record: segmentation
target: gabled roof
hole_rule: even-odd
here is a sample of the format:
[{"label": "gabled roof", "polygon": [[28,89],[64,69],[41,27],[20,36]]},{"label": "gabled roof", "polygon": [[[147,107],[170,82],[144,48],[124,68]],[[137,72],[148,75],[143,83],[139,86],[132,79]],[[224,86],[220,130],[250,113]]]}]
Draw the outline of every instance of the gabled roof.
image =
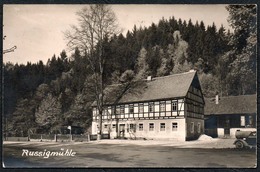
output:
[{"label": "gabled roof", "polygon": [[205,115],[213,115],[232,114],[251,114],[256,113],[257,99],[255,94],[251,95],[244,95],[236,96],[220,97],[219,100],[219,104],[217,104],[216,105],[215,98],[205,98],[205,106],[204,111]]},{"label": "gabled roof", "polygon": [[132,92],[127,91],[122,97],[119,102],[120,103],[133,102],[137,102],[153,100],[165,99],[170,98],[185,97],[192,82],[196,73],[196,71],[190,71],[192,72],[187,72],[179,74],[170,75],[162,77],[158,77],[154,78],[150,81],[146,81],[146,85],[144,87],[140,87],[139,93],[138,94],[134,94],[133,90]]},{"label": "gabled roof", "polygon": [[[118,84],[114,85],[107,86],[104,92],[104,100],[105,104],[114,104],[138,102],[141,102],[153,100],[167,99],[172,98],[185,97],[193,81],[195,76],[197,76],[196,71],[188,72],[161,77],[152,78],[152,80],[150,81],[145,80],[133,82],[129,85]],[[95,102],[91,105],[95,107]]]}]

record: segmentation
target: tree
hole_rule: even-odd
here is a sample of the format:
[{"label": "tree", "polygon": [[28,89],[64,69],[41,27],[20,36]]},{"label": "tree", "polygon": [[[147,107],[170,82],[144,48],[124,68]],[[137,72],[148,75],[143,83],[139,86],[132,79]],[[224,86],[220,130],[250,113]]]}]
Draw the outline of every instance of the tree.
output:
[{"label": "tree", "polygon": [[106,63],[106,60],[104,52],[104,43],[105,39],[110,39],[112,35],[118,32],[117,27],[117,20],[115,14],[109,6],[102,4],[95,4],[84,8],[77,12],[78,17],[79,26],[72,26],[72,31],[67,31],[64,36],[67,38],[69,47],[72,48],[78,47],[80,51],[86,53],[84,54],[87,58],[92,72],[92,78],[94,82],[95,100],[96,100],[98,112],[100,117],[100,121],[99,134],[102,134],[102,118],[104,102],[104,95],[103,91],[104,87],[104,67]]},{"label": "tree", "polygon": [[232,49],[225,54],[224,57],[228,57],[231,62],[228,67],[229,70],[226,78],[229,82],[229,93],[234,95],[241,94],[251,94],[256,92],[256,45],[257,41],[256,30],[256,5],[230,5],[226,7],[229,12],[229,20],[230,24],[234,29],[234,33],[230,40],[229,44],[232,46]]},{"label": "tree", "polygon": [[16,107],[15,111],[13,114],[11,124],[11,129],[12,127],[11,133],[15,134],[17,136],[26,136],[31,133],[34,133],[35,122],[35,118],[34,113],[32,102],[31,102],[27,99],[20,99],[17,104]]},{"label": "tree", "polygon": [[136,80],[139,80],[144,79],[150,74],[149,69],[149,65],[147,63],[147,51],[144,47],[140,50],[139,55],[137,59],[136,68],[136,77],[135,75]]},{"label": "tree", "polygon": [[192,67],[191,63],[187,61],[187,55],[188,43],[182,39],[181,35],[179,31],[175,31],[173,35],[174,41],[174,45],[175,49],[172,59],[173,57],[174,64],[174,68],[173,66],[172,72],[173,74],[185,72],[189,71]]},{"label": "tree", "polygon": [[61,118],[62,107],[58,97],[53,96],[52,94],[48,93],[48,94],[41,102],[38,109],[35,114],[36,119],[36,123],[40,126],[44,127],[47,130],[52,131],[56,130],[58,129],[56,128],[61,126],[61,124],[62,116]]}]

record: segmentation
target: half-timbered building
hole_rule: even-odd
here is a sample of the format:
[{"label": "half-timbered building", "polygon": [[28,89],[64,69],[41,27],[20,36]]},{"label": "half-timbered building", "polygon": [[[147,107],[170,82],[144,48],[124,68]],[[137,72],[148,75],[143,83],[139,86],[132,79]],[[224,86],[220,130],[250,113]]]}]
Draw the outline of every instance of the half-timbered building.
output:
[{"label": "half-timbered building", "polygon": [[[122,95],[113,98],[118,100],[114,103],[107,101],[102,116],[103,133],[109,133],[111,138],[119,137],[132,138],[161,139],[167,139],[190,140],[197,139],[204,131],[204,101],[199,80],[196,71],[192,70],[188,72],[161,77],[152,78],[150,77],[140,84],[136,84],[127,90],[123,90]],[[93,111],[92,134],[97,134],[99,130],[99,122],[100,118],[94,103],[93,106]],[[110,86],[117,89],[120,86]],[[107,92],[114,92],[112,88],[110,91],[104,91]]]}]

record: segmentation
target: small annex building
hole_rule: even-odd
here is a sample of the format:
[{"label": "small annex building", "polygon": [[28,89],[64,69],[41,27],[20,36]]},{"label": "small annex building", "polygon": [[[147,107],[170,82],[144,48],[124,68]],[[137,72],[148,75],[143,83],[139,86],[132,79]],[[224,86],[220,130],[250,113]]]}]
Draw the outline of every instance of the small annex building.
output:
[{"label": "small annex building", "polygon": [[256,131],[256,124],[257,100],[256,93],[252,95],[243,95],[235,96],[219,97],[218,95],[214,98],[205,98],[205,133],[213,137],[228,137],[235,138],[235,132],[238,130],[244,131],[245,130],[252,131]]},{"label": "small annex building", "polygon": [[[105,96],[105,105],[102,117],[102,134],[109,134],[111,138],[122,137],[126,138],[167,139],[175,139],[184,141],[197,139],[200,135],[204,133],[204,101],[198,76],[196,71],[192,70],[188,72],[161,77],[152,78],[150,77],[146,80],[136,82],[126,86],[120,85],[113,85],[109,86],[104,90]],[[94,101],[93,106],[93,111],[92,134],[97,134],[99,130],[99,116]]]}]

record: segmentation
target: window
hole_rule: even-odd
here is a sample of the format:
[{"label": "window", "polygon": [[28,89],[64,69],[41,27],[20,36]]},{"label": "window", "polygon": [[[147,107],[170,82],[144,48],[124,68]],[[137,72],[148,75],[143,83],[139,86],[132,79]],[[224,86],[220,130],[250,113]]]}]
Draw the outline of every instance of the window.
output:
[{"label": "window", "polygon": [[144,105],[143,104],[139,104],[139,113],[143,113],[144,111]]},{"label": "window", "polygon": [[177,102],[175,101],[173,102],[172,103],[172,111],[177,111],[178,107],[177,109]]},{"label": "window", "polygon": [[136,124],[130,124],[130,129],[132,132],[136,132]]},{"label": "window", "polygon": [[177,131],[178,127],[178,123],[174,122],[173,124],[172,122],[172,131]]},{"label": "window", "polygon": [[148,107],[149,105],[149,112],[153,112],[154,110],[154,103],[152,102],[150,103],[149,103]]},{"label": "window", "polygon": [[191,122],[190,128],[190,132],[193,133],[194,133],[194,122]]},{"label": "window", "polygon": [[201,133],[201,124],[200,123],[196,124],[198,125],[198,129],[197,127],[198,131],[196,132]]},{"label": "window", "polygon": [[108,127],[108,125],[106,123],[104,126],[104,129],[107,129]]},{"label": "window", "polygon": [[165,107],[165,102],[163,101],[164,102],[160,102],[160,111],[163,112],[166,110]]},{"label": "window", "polygon": [[165,131],[165,123],[160,123],[160,131]]},{"label": "window", "polygon": [[120,114],[120,106],[117,106],[116,109],[116,114]]},{"label": "window", "polygon": [[139,131],[143,131],[143,124],[139,124]]},{"label": "window", "polygon": [[134,113],[134,108],[133,104],[130,104],[129,107],[129,113]]},{"label": "window", "polygon": [[245,126],[245,116],[241,116],[241,122],[240,120],[241,126]]},{"label": "window", "polygon": [[125,113],[125,109],[123,105],[121,106],[120,107],[120,114],[124,114]]},{"label": "window", "polygon": [[149,131],[154,131],[154,123],[149,123]]},{"label": "window", "polygon": [[113,123],[112,128],[116,128],[116,124],[114,124]]}]

